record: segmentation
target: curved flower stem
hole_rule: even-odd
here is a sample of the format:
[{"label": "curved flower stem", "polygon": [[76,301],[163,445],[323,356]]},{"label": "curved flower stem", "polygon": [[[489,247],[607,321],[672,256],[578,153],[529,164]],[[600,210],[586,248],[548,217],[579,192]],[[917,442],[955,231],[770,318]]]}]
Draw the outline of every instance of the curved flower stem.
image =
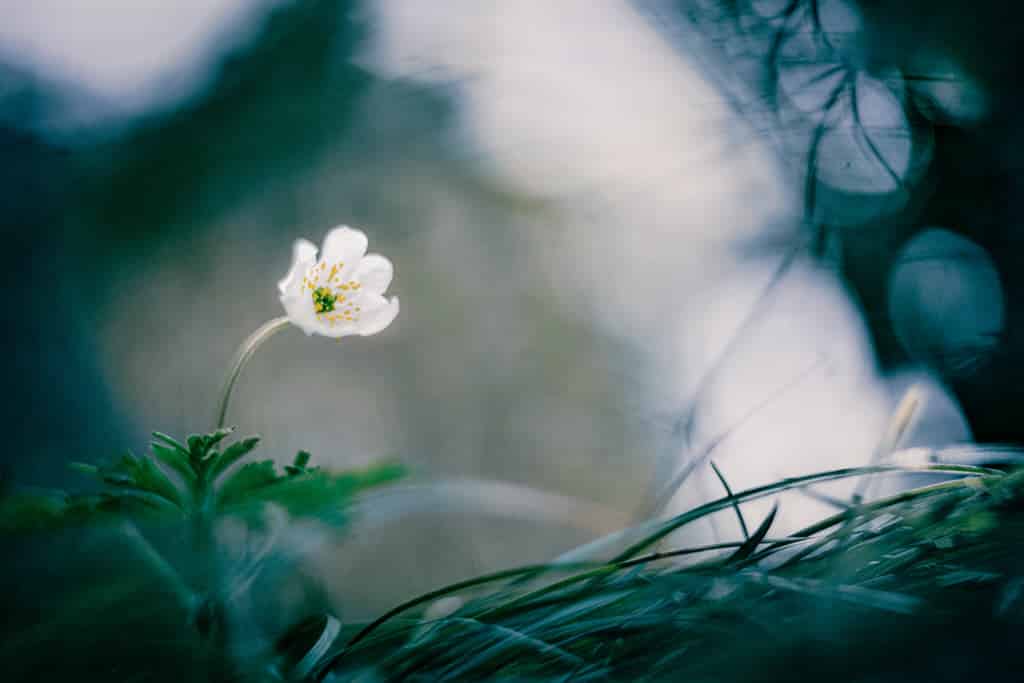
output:
[{"label": "curved flower stem", "polygon": [[222,391],[216,421],[216,430],[224,427],[231,397],[235,385],[243,369],[256,350],[273,335],[284,329],[291,323],[287,316],[281,316],[265,323],[253,332],[243,343],[239,348],[236,354]]}]

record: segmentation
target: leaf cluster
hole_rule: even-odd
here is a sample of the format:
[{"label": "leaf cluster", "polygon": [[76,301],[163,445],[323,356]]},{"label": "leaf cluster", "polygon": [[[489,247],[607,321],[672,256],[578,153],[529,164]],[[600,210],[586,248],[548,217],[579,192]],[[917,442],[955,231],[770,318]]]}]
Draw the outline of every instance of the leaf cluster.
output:
[{"label": "leaf cluster", "polygon": [[253,436],[229,442],[234,428],[223,428],[211,433],[192,435],[182,442],[166,434],[154,431],[149,453],[139,456],[129,453],[102,465],[75,462],[72,468],[97,480],[99,491],[74,495],[61,490],[0,492],[0,531],[37,531],[70,525],[125,519],[191,519],[201,515],[239,514],[256,521],[264,504],[276,504],[295,517],[322,516],[325,521],[342,523],[344,508],[354,495],[369,488],[389,483],[403,477],[404,471],[399,465],[383,464],[360,470],[334,472],[310,465],[311,454],[301,450],[290,464],[280,469],[272,459],[241,463],[259,445],[260,437]]}]

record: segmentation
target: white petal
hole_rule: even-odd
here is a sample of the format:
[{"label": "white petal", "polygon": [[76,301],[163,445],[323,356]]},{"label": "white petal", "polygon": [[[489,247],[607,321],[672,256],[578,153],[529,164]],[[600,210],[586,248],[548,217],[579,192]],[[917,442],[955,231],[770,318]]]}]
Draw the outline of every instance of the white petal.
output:
[{"label": "white petal", "polygon": [[291,267],[287,275],[279,281],[278,286],[281,295],[297,294],[301,288],[301,283],[307,269],[315,261],[317,251],[316,246],[306,239],[299,239],[294,242]]},{"label": "white petal", "polygon": [[382,295],[368,291],[364,288],[359,291],[357,295],[353,298],[352,306],[360,308],[363,313],[372,313],[388,305],[388,299]]},{"label": "white petal", "polygon": [[365,256],[359,264],[352,275],[352,279],[360,283],[365,291],[375,294],[383,294],[392,281],[394,269],[392,262],[382,255],[372,253]]},{"label": "white petal", "polygon": [[338,338],[358,334],[358,330],[357,323],[346,321],[337,321],[333,326],[328,323],[323,323],[317,331],[321,335],[333,338]]},{"label": "white petal", "polygon": [[385,301],[384,305],[377,305],[368,309],[364,307],[356,326],[358,335],[365,336],[376,334],[390,325],[399,314],[399,301],[397,297],[393,297],[390,301]]},{"label": "white petal", "polygon": [[315,332],[319,332],[319,322],[316,317],[314,305],[311,297],[305,296],[301,292],[297,295],[287,295],[279,297],[290,321],[309,335]]},{"label": "white petal", "polygon": [[361,231],[345,226],[340,226],[331,230],[324,239],[321,255],[321,259],[328,264],[344,263],[342,272],[347,274],[353,270],[366,253],[368,242],[366,235]]}]

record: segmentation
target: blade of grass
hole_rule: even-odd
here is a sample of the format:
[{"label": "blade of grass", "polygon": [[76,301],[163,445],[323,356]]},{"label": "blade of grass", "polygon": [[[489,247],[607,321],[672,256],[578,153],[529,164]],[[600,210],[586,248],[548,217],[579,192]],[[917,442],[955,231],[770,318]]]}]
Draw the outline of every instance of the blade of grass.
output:
[{"label": "blade of grass", "polygon": [[996,476],[1004,476],[1002,472],[988,468],[960,466],[927,465],[915,466],[877,465],[863,467],[845,468],[791,478],[752,488],[734,495],[708,502],[670,519],[654,532],[631,546],[617,556],[614,561],[627,559],[660,540],[677,529],[707,515],[732,506],[736,502],[743,502],[766,497],[783,491],[795,489],[813,484],[883,473],[924,472],[933,472],[971,476],[991,475]]},{"label": "blade of grass", "polygon": [[[733,492],[724,476],[714,461],[709,461],[710,466],[722,485],[728,497],[733,497]],[[734,501],[733,507],[739,523],[744,539],[748,541],[750,537],[744,517],[738,503]]]},{"label": "blade of grass", "polygon": [[749,536],[741,546],[725,561],[725,565],[737,564],[742,562],[750,556],[755,551],[766,535],[774,521],[778,510],[778,502],[772,508],[768,515],[755,532],[753,536]]},{"label": "blade of grass", "polygon": [[576,668],[583,665],[584,661],[577,656],[567,652],[551,644],[507,627],[466,618],[452,618],[450,621],[494,632],[502,637],[502,641],[488,647],[467,661],[457,660],[462,662],[460,666],[440,672],[440,677],[455,680],[472,670],[489,659],[494,657],[498,651],[514,645],[532,648],[543,654],[552,656]]}]

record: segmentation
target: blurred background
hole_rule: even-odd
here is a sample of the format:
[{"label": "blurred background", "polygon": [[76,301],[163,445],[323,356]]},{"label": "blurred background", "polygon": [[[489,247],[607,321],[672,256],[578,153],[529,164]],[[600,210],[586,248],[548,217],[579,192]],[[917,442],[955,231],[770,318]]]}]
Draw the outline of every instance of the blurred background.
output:
[{"label": "blurred background", "polygon": [[[319,241],[335,224],[357,225],[394,264],[403,314],[383,335],[336,344],[290,330],[259,352],[238,387],[230,422],[265,438],[265,452],[284,461],[303,448],[333,468],[395,459],[408,465],[417,485],[369,510],[361,526],[320,553],[317,565],[340,608],[360,613],[480,571],[543,560],[639,518],[680,471],[691,471],[666,512],[723,494],[704,462],[712,458],[735,490],[802,473],[868,463],[904,390],[917,383],[928,399],[905,446],[1024,441],[1016,407],[1022,394],[1021,231],[1020,21],[1011,3],[854,0],[527,0],[491,4],[477,0],[186,0],[172,4],[135,0],[0,0],[0,207],[6,247],[5,479],[31,485],[76,486],[67,460],[97,461],[127,449],[142,450],[151,429],[179,435],[211,428],[217,394],[234,349],[257,325],[281,313],[274,284],[287,271],[293,239]],[[782,505],[779,526],[794,529],[827,509],[811,498]],[[735,518],[689,534],[736,535]]]}]

